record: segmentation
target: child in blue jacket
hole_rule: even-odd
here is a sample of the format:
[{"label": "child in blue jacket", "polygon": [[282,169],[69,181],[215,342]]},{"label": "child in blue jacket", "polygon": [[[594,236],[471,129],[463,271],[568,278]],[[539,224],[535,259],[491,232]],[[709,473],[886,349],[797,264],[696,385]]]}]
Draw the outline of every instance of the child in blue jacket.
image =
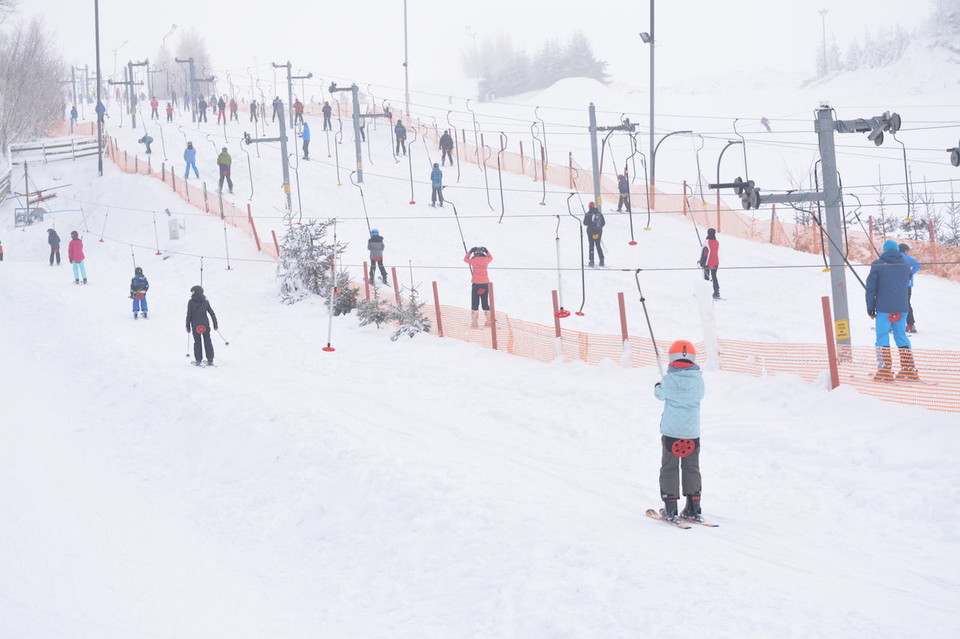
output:
[{"label": "child in blue jacket", "polygon": [[700,433],[700,404],[705,392],[701,369],[696,365],[696,350],[691,342],[679,339],[670,346],[668,371],[654,387],[655,396],[666,403],[659,426],[662,437],[662,460],[659,480],[662,499],[664,503],[663,517],[671,521],[676,521],[678,517],[678,501],[680,494],[682,469],[682,492],[686,499],[686,505],[680,517],[702,522],[700,512],[701,476],[699,467]]},{"label": "child in blue jacket", "polygon": [[131,281],[130,288],[130,296],[133,301],[132,306],[134,320],[138,318],[138,311],[147,319],[147,309],[146,294],[149,288],[149,283],[147,279],[144,275],[141,267],[136,267],[134,276]]}]

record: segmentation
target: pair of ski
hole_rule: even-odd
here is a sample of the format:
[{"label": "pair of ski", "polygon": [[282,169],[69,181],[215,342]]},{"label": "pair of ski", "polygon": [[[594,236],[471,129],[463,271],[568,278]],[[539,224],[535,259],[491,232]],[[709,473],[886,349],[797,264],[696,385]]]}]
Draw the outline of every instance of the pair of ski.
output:
[{"label": "pair of ski", "polygon": [[675,520],[666,519],[663,515],[663,508],[658,511],[652,509],[647,509],[645,514],[649,517],[680,529],[689,529],[693,527],[689,524],[695,524],[707,527],[719,527],[719,524],[710,523],[702,520],[696,520],[679,517]]},{"label": "pair of ski", "polygon": [[194,360],[190,360],[190,364],[199,367],[216,367],[216,365],[206,360],[201,361],[203,362],[198,362]]}]

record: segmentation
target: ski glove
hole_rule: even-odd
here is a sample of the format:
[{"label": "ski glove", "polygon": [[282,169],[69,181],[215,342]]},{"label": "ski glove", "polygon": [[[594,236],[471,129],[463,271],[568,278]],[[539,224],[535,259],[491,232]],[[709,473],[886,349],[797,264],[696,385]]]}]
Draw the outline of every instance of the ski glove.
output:
[{"label": "ski glove", "polygon": [[870,317],[875,319],[877,314],[876,310],[874,309],[869,309],[867,312],[869,316]]},{"label": "ski glove", "polygon": [[191,332],[191,329],[188,327],[186,327],[186,332],[189,333]]}]

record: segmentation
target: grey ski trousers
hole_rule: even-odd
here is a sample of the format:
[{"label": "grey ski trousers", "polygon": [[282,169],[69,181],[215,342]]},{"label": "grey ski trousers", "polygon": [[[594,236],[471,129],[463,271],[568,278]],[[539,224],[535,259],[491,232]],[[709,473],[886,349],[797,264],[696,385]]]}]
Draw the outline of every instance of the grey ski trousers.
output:
[{"label": "grey ski trousers", "polygon": [[681,458],[674,455],[671,446],[679,439],[662,435],[662,459],[659,480],[662,500],[678,500],[680,496],[681,480],[681,470],[682,472],[682,492],[684,496],[700,494],[702,486],[699,462],[700,443],[699,438],[693,440],[696,445],[694,451],[688,456]]}]

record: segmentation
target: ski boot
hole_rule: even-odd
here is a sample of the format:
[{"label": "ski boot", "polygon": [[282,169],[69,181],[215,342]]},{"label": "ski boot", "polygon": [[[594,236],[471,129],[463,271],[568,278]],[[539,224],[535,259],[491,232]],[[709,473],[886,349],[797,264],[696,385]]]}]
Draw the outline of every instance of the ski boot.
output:
[{"label": "ski boot", "polygon": [[381,280],[384,285],[388,285],[388,281],[386,277],[387,276],[383,276],[382,275]]},{"label": "ski boot", "polygon": [[879,364],[877,372],[873,376],[873,380],[880,382],[890,382],[894,381],[894,376],[892,372],[892,359],[890,349],[889,347],[880,347],[878,355]]},{"label": "ski boot", "polygon": [[661,512],[662,518],[671,522],[677,522],[678,518],[678,505],[676,499],[668,499],[664,501],[664,508]]},{"label": "ski boot", "polygon": [[918,381],[918,375],[915,367],[911,348],[905,347],[899,347],[899,354],[901,369],[896,375],[896,380],[913,381]]},{"label": "ski boot", "polygon": [[478,328],[479,312],[477,311],[471,311],[471,317],[470,328],[474,329]]},{"label": "ski boot", "polygon": [[74,280],[75,285],[79,285],[80,284],[80,280],[79,279],[75,279],[75,282]]},{"label": "ski boot", "polygon": [[87,278],[83,278],[82,282],[85,286],[88,282],[87,281]]},{"label": "ski boot", "polygon": [[680,514],[680,518],[691,520],[691,521],[702,522],[703,520],[700,509],[700,495],[687,495],[685,508],[683,510]]},{"label": "ski boot", "polygon": [[135,312],[133,314],[133,319],[136,320],[138,319],[138,314],[139,313]]},{"label": "ski boot", "polygon": [[148,312],[142,312],[142,316],[145,320],[146,319],[148,318],[147,313]]}]

